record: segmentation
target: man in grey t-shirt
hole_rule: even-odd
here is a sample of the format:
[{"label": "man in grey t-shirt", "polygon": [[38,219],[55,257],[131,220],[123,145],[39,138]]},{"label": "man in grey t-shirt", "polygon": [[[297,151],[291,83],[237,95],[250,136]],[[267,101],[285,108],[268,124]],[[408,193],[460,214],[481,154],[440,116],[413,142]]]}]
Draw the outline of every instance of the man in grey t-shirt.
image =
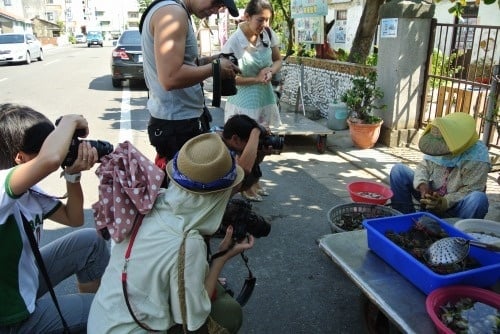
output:
[{"label": "man in grey t-shirt", "polygon": [[148,128],[148,132],[151,144],[156,148],[157,156],[154,162],[163,169],[167,161],[172,159],[183,144],[189,139],[201,133],[208,131],[207,120],[202,116],[205,104],[203,90],[201,86],[202,82],[213,75],[213,61],[220,63],[220,74],[222,79],[233,79],[239,70],[230,60],[216,56],[198,59],[198,45],[195,32],[189,16],[194,15],[200,19],[218,13],[220,9],[226,7],[232,16],[238,16],[238,11],[233,0],[193,0],[185,3],[180,0],[157,0],[146,10],[141,19],[142,46],[144,59],[144,72],[146,83],[150,91],[147,106],[151,116]]}]

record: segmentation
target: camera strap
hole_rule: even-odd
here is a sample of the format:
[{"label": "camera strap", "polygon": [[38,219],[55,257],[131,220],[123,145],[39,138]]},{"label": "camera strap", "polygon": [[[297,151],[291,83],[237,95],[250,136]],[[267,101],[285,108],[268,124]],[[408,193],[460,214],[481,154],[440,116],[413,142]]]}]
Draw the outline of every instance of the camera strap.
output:
[{"label": "camera strap", "polygon": [[[256,284],[256,278],[253,274],[248,264],[248,257],[242,252],[240,254],[248,271],[248,276],[245,280],[242,286],[238,295],[235,299],[242,307],[247,303],[251,296],[253,292],[254,288]],[[235,244],[233,240],[233,244],[227,249],[223,251],[216,253],[211,257],[210,262],[219,257],[227,253]],[[232,296],[234,295],[233,291],[229,290],[225,290]]]},{"label": "camera strap", "polygon": [[44,279],[52,299],[54,303],[61,320],[63,327],[63,333],[70,333],[69,327],[62,314],[53,286],[51,282],[46,268],[33,232],[27,219],[23,213],[21,212],[23,222],[23,226],[26,234],[30,243],[31,248],[36,260],[39,269]]},{"label": "camera strap", "polygon": [[221,101],[221,76],[220,59],[218,58],[212,61],[213,83],[213,91],[212,106],[216,107],[220,107]]}]

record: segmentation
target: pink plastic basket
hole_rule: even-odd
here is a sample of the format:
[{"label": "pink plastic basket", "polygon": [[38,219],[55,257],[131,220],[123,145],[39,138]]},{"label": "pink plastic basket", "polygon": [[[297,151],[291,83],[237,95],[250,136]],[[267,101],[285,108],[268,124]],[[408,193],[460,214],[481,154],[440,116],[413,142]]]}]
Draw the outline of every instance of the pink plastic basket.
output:
[{"label": "pink plastic basket", "polygon": [[465,297],[469,297],[474,301],[480,302],[500,309],[500,295],[495,292],[472,286],[457,285],[455,286],[443,287],[435,290],[428,295],[426,299],[426,309],[435,326],[439,333],[444,334],[451,334],[455,333],[440,320],[441,306],[445,305],[449,302],[454,303]]}]

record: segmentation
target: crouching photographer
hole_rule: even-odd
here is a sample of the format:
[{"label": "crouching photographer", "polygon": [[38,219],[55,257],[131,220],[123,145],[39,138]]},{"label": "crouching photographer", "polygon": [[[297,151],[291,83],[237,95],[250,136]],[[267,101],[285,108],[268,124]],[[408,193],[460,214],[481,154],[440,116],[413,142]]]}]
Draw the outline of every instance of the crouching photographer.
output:
[{"label": "crouching photographer", "polygon": [[236,155],[238,165],[242,167],[245,172],[245,178],[240,189],[242,197],[250,201],[259,202],[263,200],[262,196],[268,196],[267,190],[259,185],[259,180],[262,175],[260,164],[266,155],[282,152],[284,142],[283,137],[271,134],[268,130],[259,125],[255,120],[248,116],[243,114],[237,114],[228,119],[224,125],[221,135],[224,142]]}]

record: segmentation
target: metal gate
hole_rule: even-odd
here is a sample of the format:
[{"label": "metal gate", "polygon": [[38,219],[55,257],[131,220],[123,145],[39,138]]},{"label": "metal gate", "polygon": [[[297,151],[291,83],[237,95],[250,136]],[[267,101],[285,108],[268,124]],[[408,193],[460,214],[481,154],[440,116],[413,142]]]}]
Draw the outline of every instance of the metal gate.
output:
[{"label": "metal gate", "polygon": [[448,24],[437,23],[434,18],[432,22],[431,36],[429,43],[429,56],[426,71],[425,81],[426,93],[423,97],[422,110],[419,121],[420,126],[424,126],[436,118],[455,112],[464,112],[472,115],[477,121],[477,129],[480,134],[480,138],[489,146],[491,152],[496,150],[500,153],[499,100],[499,94],[500,86],[499,82],[500,52],[500,26]]}]

